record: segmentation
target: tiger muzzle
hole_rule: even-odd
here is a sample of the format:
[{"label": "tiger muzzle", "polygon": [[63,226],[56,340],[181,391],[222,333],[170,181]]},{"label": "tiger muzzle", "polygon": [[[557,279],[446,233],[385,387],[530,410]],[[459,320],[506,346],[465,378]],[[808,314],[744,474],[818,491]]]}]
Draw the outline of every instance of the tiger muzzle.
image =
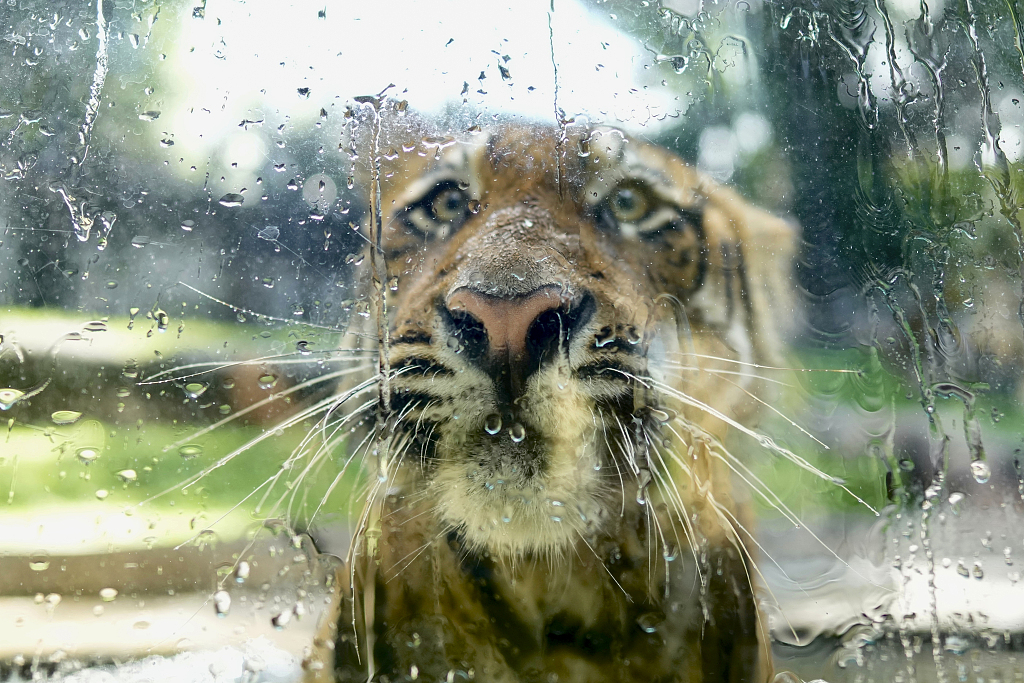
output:
[{"label": "tiger muzzle", "polygon": [[450,294],[444,304],[443,316],[446,320],[449,334],[457,340],[467,360],[481,368],[494,380],[500,397],[510,404],[523,395],[528,379],[546,363],[567,352],[568,346],[589,320],[596,307],[593,297],[588,291],[574,296],[557,285],[546,285],[524,295],[507,298],[493,296],[469,287],[460,287]]}]

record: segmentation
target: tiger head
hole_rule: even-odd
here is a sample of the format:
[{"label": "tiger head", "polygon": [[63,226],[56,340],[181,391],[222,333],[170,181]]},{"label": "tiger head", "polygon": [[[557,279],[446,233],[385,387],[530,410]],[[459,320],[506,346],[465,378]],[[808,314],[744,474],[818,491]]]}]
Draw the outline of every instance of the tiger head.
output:
[{"label": "tiger head", "polygon": [[633,139],[615,129],[574,126],[563,129],[507,124],[454,137],[428,137],[412,125],[384,126],[380,151],[381,245],[389,276],[391,443],[381,476],[404,483],[409,500],[424,500],[438,532],[457,533],[465,547],[500,558],[567,555],[577,541],[600,532],[626,503],[643,505],[666,489],[725,487],[713,465],[691,456],[694,438],[718,438],[725,424],[740,418],[749,406],[755,379],[744,370],[773,356],[778,342],[777,323],[793,241],[787,224],[753,207],[662,148]]}]

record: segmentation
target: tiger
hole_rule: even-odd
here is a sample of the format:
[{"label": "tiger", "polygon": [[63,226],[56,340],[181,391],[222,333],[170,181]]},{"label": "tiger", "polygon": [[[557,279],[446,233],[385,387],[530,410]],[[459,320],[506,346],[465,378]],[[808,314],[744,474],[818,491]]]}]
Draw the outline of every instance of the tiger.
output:
[{"label": "tiger", "polygon": [[783,326],[795,316],[789,273],[796,243],[792,224],[758,208],[666,149],[611,127],[579,123],[551,127],[508,120],[443,136],[420,120],[392,107],[369,124],[358,173],[372,211],[364,228],[384,317],[380,326],[351,336],[381,355],[377,375],[361,387],[376,386],[380,395],[366,412],[376,469],[347,561],[335,581],[335,605],[306,664],[313,680],[551,682],[623,681],[758,682],[772,678],[769,639],[755,589],[750,509],[731,484],[743,462],[724,445],[730,429],[743,432],[752,452],[764,447],[750,426],[767,387],[751,369],[775,361],[782,347]]}]

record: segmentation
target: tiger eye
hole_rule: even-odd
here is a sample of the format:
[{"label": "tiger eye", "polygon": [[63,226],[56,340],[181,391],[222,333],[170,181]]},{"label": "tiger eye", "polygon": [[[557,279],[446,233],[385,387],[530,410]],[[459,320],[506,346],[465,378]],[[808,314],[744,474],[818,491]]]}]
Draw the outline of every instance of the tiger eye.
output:
[{"label": "tiger eye", "polygon": [[642,219],[649,211],[650,203],[647,196],[641,189],[627,186],[623,186],[616,189],[610,199],[610,207],[615,219],[621,223],[633,223]]},{"label": "tiger eye", "polygon": [[467,202],[465,194],[461,191],[455,188],[451,188],[440,192],[433,200],[431,207],[432,212],[438,221],[447,222],[455,221],[463,217],[467,211]]}]

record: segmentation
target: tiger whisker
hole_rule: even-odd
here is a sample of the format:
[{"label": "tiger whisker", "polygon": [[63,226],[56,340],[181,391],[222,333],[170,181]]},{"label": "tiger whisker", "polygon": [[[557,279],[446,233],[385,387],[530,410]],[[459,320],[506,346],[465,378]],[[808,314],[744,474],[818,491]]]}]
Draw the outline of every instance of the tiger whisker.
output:
[{"label": "tiger whisker", "polygon": [[[321,426],[319,432],[320,444],[311,456],[309,465],[302,471],[297,479],[297,483],[301,483],[308,476],[312,473],[318,473],[329,459],[327,456],[332,452],[337,444],[344,441],[344,436],[337,436],[343,427],[353,418],[376,405],[376,399],[367,402],[338,419],[330,423],[331,430],[330,435],[327,434],[328,416],[321,417]],[[351,455],[346,461],[335,481],[321,499],[317,510],[329,496],[337,482],[341,479],[351,462]],[[313,435],[318,433],[317,429],[311,431],[300,445],[304,446],[312,441]],[[303,497],[302,508],[306,508],[308,490],[303,490]],[[306,522],[311,525],[312,517]],[[293,509],[290,502],[289,513]]]},{"label": "tiger whisker", "polygon": [[[411,516],[405,518],[398,522],[395,526],[403,526],[407,523],[415,520],[425,515],[429,514],[434,511],[430,509],[426,509]],[[398,510],[396,510],[389,513],[388,517],[397,514]]]},{"label": "tiger whisker", "polygon": [[280,425],[277,430],[267,431],[251,440],[197,473],[189,477],[182,483],[178,483],[155,494],[138,503],[135,507],[140,507],[176,490],[184,491],[198,481],[231,462],[234,458],[250,449],[259,443],[277,434],[280,430],[289,428],[301,422],[309,416],[328,408],[335,399],[331,398],[322,401],[294,416]]},{"label": "tiger whisker", "polygon": [[[760,404],[764,406],[783,419],[792,426],[825,449],[830,451],[830,447],[812,434],[806,429],[784,414],[772,405],[754,394],[745,388],[725,377],[721,377],[722,380],[736,387]],[[718,371],[712,371],[717,375]]]},{"label": "tiger whisker", "polygon": [[[324,410],[328,410],[333,406],[337,399],[332,397],[323,400],[289,418],[278,425],[276,429],[267,431],[252,439],[242,446],[223,457],[194,477],[190,478],[180,489],[186,491],[190,486],[217,469],[224,466],[236,457],[256,445],[280,432],[296,425],[313,415]],[[360,392],[365,391],[370,387],[365,387]]]},{"label": "tiger whisker", "polygon": [[[788,507],[779,507],[769,498],[770,488],[759,478],[740,460],[734,456],[722,446],[721,451],[726,457],[719,454],[717,448],[720,444],[710,435],[702,431],[701,438],[707,445],[707,452],[724,462],[735,474],[741,478],[748,487],[757,493],[778,511],[784,515],[788,521],[796,527],[803,526],[801,520],[790,512]],[[689,469],[685,462],[676,454],[671,454],[671,458],[682,467]],[[670,423],[667,427],[682,441],[685,441]],[[688,423],[682,423],[688,428],[694,428]],[[691,471],[690,476],[694,478]]]},{"label": "tiger whisker", "polygon": [[[806,524],[759,478],[738,458],[730,453],[723,445],[709,436],[709,453],[724,463],[767,503],[783,515],[796,528],[801,528],[813,538],[824,549],[847,568],[876,587],[888,589],[875,583],[858,572],[833,550]],[[753,482],[761,485],[756,487]]]},{"label": "tiger whisker", "polygon": [[[274,365],[288,365],[333,362],[364,361],[374,356],[364,351],[357,351],[364,355],[355,355],[356,351],[351,349],[349,357],[333,358],[306,358],[294,359],[296,355],[306,356],[315,355],[334,355],[347,352],[346,350],[329,349],[315,351],[295,352],[265,356],[239,361],[226,362],[220,361],[211,361],[191,363],[170,368],[151,375],[144,381],[136,382],[137,386],[164,384],[189,379],[207,374],[232,368],[262,364],[272,361]],[[197,368],[209,368],[194,373],[157,380],[176,371],[194,369]]]},{"label": "tiger whisker", "polygon": [[312,526],[314,520],[321,509],[345,475],[350,465],[355,459],[355,450],[352,456],[348,457],[341,469],[334,478],[324,494],[316,508],[313,512],[309,519],[309,525]]},{"label": "tiger whisker", "polygon": [[[417,548],[399,559],[396,563],[398,567],[393,575],[385,579],[385,583],[389,583],[400,575],[407,569],[435,542],[446,535],[451,531],[455,529],[455,525],[448,525],[434,536]],[[408,558],[408,562],[402,566],[402,565]]]},{"label": "tiger whisker", "polygon": [[[290,468],[291,464],[297,459],[298,455],[303,448],[309,442],[309,434],[293,452],[292,456],[281,465],[276,473],[257,486],[248,494],[228,509],[219,517],[205,528],[211,528],[222,521],[262,489],[266,487],[267,491],[256,507],[257,515],[264,504],[266,497],[274,487],[282,472]],[[185,545],[195,540],[203,532],[200,532],[174,548],[179,549]],[[277,509],[276,505],[268,514],[268,518],[273,516]],[[246,549],[246,551],[252,547],[255,541],[255,537],[250,542]],[[306,471],[313,465],[313,460],[307,468]],[[302,481],[302,475],[299,476],[298,481]],[[315,458],[321,454],[319,452]],[[352,462],[350,457],[348,462]],[[245,550],[240,555],[244,555]]]},{"label": "tiger whisker", "polygon": [[635,448],[629,435],[625,427],[617,415],[612,414],[614,418],[622,436],[622,445],[626,450],[627,462],[632,470],[634,475],[640,475],[640,469],[637,463]]},{"label": "tiger whisker", "polygon": [[[792,388],[794,384],[777,379],[761,375],[756,375],[748,372],[719,369],[713,369],[707,366],[695,365],[686,365],[665,360],[662,364],[675,370],[679,370],[683,372],[693,372],[700,373],[704,372],[718,376],[727,375],[731,375],[738,376],[765,382],[780,386]],[[685,381],[695,381],[686,377],[681,374],[680,377]]]},{"label": "tiger whisker", "polygon": [[231,304],[206,293],[182,281],[178,281],[177,284],[181,285],[203,297],[222,305],[236,312],[254,316],[258,319],[268,320],[285,323],[291,326],[296,326],[309,327],[344,334],[347,330],[334,327],[317,324],[306,321],[299,321],[294,319],[282,318],[260,313]]},{"label": "tiger whisker", "polygon": [[[331,426],[332,431],[328,437],[325,430],[321,430],[321,446],[314,452],[306,466],[298,476],[296,482],[301,482],[313,468],[321,465],[331,451],[337,434],[348,421],[370,408],[376,405],[376,400],[368,401],[334,422]],[[291,469],[291,464],[301,457],[301,453],[312,440],[312,434],[317,432],[311,432],[303,440],[290,457],[279,469],[275,475],[275,479],[279,478],[284,472]],[[274,514],[288,494],[287,491],[274,506],[269,514]],[[294,497],[299,489],[295,487],[291,491],[292,500],[288,507],[289,512],[293,509]],[[343,475],[352,459],[351,457],[346,460],[338,479]],[[256,509],[259,513],[266,499],[266,494]],[[322,422],[327,421],[325,416]]]},{"label": "tiger whisker", "polygon": [[627,602],[632,603],[633,601],[631,597],[612,573],[605,562],[600,557],[581,531],[578,533],[579,538],[590,551],[597,560],[599,565],[604,569],[613,582],[619,589],[621,591]]},{"label": "tiger whisker", "polygon": [[[320,420],[321,428],[318,432],[314,430],[310,431],[293,451],[292,455],[285,461],[279,469],[279,473],[291,468],[292,464],[300,458],[304,449],[313,441],[315,435],[319,434],[321,446],[314,455],[314,459],[328,451],[327,447],[335,438],[338,432],[347,422],[376,405],[376,399],[364,403],[340,418],[331,422],[329,418],[330,411]],[[328,424],[332,430],[329,436],[327,433]]]},{"label": "tiger whisker", "polygon": [[[654,474],[662,483],[662,488],[666,490],[672,503],[676,510],[677,517],[682,520],[684,536],[697,564],[699,574],[699,565],[696,561],[698,551],[695,531],[692,527],[684,502],[676,484],[668,473],[668,467],[660,448],[652,440],[651,444],[665,471],[664,473],[659,470],[651,469]],[[688,476],[692,476],[689,467],[683,465],[683,470]],[[680,546],[683,546],[677,534],[677,540]],[[671,486],[667,486],[667,481],[672,482]]]},{"label": "tiger whisker", "polygon": [[[684,535],[694,560],[694,565],[698,581],[703,585],[706,580],[699,558],[699,546],[697,538],[697,532],[692,525],[690,518],[686,511],[685,504],[674,480],[667,474],[668,467],[660,448],[654,445],[656,453],[666,473],[652,470],[661,483],[661,489],[667,489],[671,499],[674,494],[675,501],[674,505],[677,511],[677,517],[682,523]],[[683,464],[682,469],[692,480],[696,481],[689,467]],[[682,544],[676,532],[676,539],[681,548]],[[667,485],[666,481],[671,482],[671,486]]]},{"label": "tiger whisker", "polygon": [[209,524],[204,526],[200,531],[174,547],[173,550],[178,550],[199,538],[206,530],[211,529],[226,518],[260,490],[271,482],[269,478],[261,484],[257,486],[240,500],[225,511],[216,519]]},{"label": "tiger whisker", "polygon": [[877,516],[881,515],[877,510],[857,495],[838,479],[829,475],[815,467],[810,463],[790,450],[777,444],[768,436],[746,427],[713,407],[666,384],[650,378],[643,379],[615,368],[609,368],[613,371],[620,373],[649,388],[659,389],[662,393],[687,405],[697,408],[710,415],[719,419],[759,442],[765,448],[782,456],[799,467],[840,488]]},{"label": "tiger whisker", "polygon": [[[619,482],[619,489],[621,496],[620,519],[625,516],[625,490],[623,477],[621,468],[616,458],[609,458],[615,467]],[[608,437],[608,432],[606,423],[603,417],[603,411],[598,408],[598,412],[601,416],[601,429],[607,451],[610,454],[615,452],[610,443]]]},{"label": "tiger whisker", "polygon": [[861,374],[861,370],[851,369],[829,368],[817,368],[785,367],[765,365],[724,357],[690,352],[679,351],[670,353],[670,355],[688,356],[696,358],[719,361],[759,369],[778,371],[801,372],[809,373],[814,372],[818,372],[848,374]]},{"label": "tiger whisker", "polygon": [[[752,583],[751,569],[757,574],[766,590],[779,609],[794,638],[798,638],[796,631],[771,588],[770,584],[740,538],[736,528],[740,528],[781,571],[789,579],[785,572],[756,540],[749,530],[744,527],[726,505],[720,504],[711,492],[708,492],[707,499],[711,504],[719,519],[730,532],[730,539],[740,558],[748,582]],[[759,625],[767,631],[762,622],[762,616],[759,610],[757,616]]]},{"label": "tiger whisker", "polygon": [[[163,451],[167,452],[205,435],[266,405],[309,387],[321,383],[332,380],[338,377],[359,372],[360,368],[351,368],[326,374],[312,379],[271,395],[235,412],[228,416],[184,438],[163,447]],[[331,397],[325,401],[334,401],[337,397]]]},{"label": "tiger whisker", "polygon": [[[382,486],[378,478],[370,487],[367,494],[367,502],[360,515],[352,541],[349,546],[345,562],[349,569],[349,586],[356,586],[356,566],[355,557],[358,545],[357,540],[361,539],[365,548],[367,544],[366,533],[370,515],[374,506],[372,504]],[[367,613],[365,605],[367,601],[364,596],[364,609],[365,631],[368,640],[367,661],[368,674],[372,677],[373,671],[372,633],[372,617]],[[357,602],[356,595],[353,591],[351,614],[351,623],[357,658],[361,660],[362,656],[359,646],[359,633],[357,625]],[[372,581],[363,589],[368,595],[373,589]],[[373,440],[367,439],[366,443],[371,444]]]}]

